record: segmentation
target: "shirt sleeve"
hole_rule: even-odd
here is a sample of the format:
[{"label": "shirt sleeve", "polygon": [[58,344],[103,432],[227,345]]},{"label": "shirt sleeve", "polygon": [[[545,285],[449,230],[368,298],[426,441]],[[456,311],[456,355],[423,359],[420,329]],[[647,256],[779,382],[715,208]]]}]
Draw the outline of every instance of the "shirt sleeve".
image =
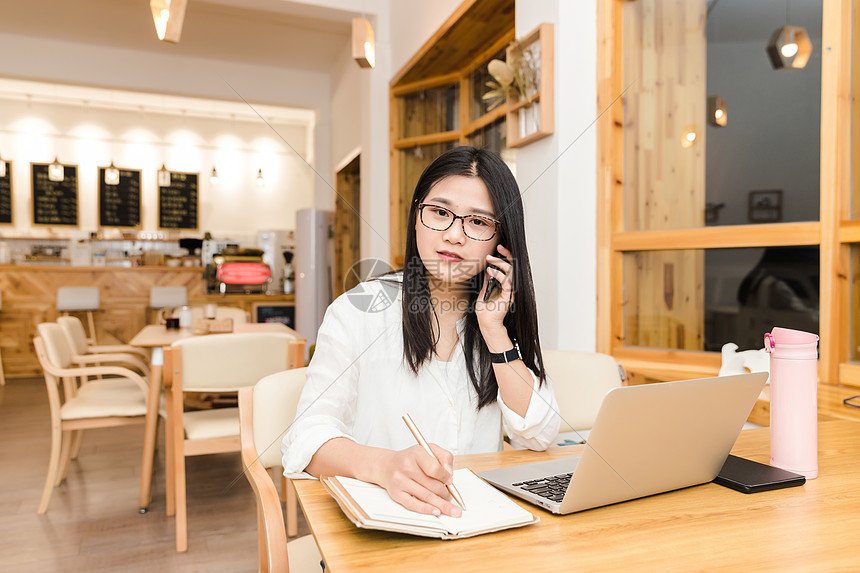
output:
[{"label": "shirt sleeve", "polygon": [[558,413],[558,407],[551,380],[548,376],[542,385],[535,374],[529,370],[534,381],[533,391],[525,417],[520,416],[506,405],[503,400],[500,391],[497,396],[498,403],[502,413],[503,430],[515,448],[525,448],[538,451],[544,450],[553,443],[558,434],[560,426],[560,417]]},{"label": "shirt sleeve", "polygon": [[358,352],[352,334],[356,328],[349,329],[350,302],[345,301],[344,295],[331,304],[327,310],[318,332],[315,352],[307,371],[307,378],[300,397],[295,418],[281,444],[282,460],[285,475],[296,475],[304,470],[319,447],[329,440],[339,437],[354,439],[351,435],[359,374]]}]

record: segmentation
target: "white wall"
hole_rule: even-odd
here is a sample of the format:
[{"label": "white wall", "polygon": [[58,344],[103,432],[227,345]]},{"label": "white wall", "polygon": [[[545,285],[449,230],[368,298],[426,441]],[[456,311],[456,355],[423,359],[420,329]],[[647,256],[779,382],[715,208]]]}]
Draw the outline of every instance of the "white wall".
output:
[{"label": "white wall", "polygon": [[[331,130],[331,154],[334,170],[361,145],[362,137],[362,111],[366,103],[366,98],[361,89],[362,74],[366,71],[358,66],[351,56],[351,47],[346,45],[332,72]],[[331,207],[318,206],[328,209],[333,208],[333,202]],[[332,185],[334,180],[332,174]]]},{"label": "white wall", "polygon": [[535,282],[542,344],[544,348],[571,349],[593,351],[596,347],[596,133],[593,123],[598,113],[596,106],[596,0],[569,2],[562,0],[518,0],[516,4],[516,34],[521,38],[543,22],[554,23],[555,48],[554,93],[555,123],[554,134],[518,150],[516,155],[517,175],[525,203],[527,236]]},{"label": "white wall", "polygon": [[[330,79],[329,74],[308,72],[197,58],[181,58],[132,50],[110,49],[100,46],[65,42],[0,33],[0,53],[17,54],[15,58],[3,58],[0,62],[0,76],[159,93],[180,94],[219,99],[242,103],[242,98],[250,102],[300,107],[316,110],[317,118],[312,136],[313,146],[291,159],[304,172],[300,178],[286,183],[310,185],[315,199],[323,202],[330,199],[331,191],[326,180],[314,173],[327,174],[331,172]],[[257,225],[259,206],[247,201],[231,201],[228,224],[244,221],[251,225]],[[285,228],[293,221],[290,212],[284,212],[275,228]],[[265,135],[265,125],[259,121],[260,137]],[[281,207],[277,203],[269,213],[279,213]],[[212,228],[213,233],[219,232],[220,228]],[[219,227],[223,221],[215,218]],[[268,136],[278,137],[270,131]]]},{"label": "white wall", "polygon": [[391,66],[393,76],[406,64],[454,12],[463,0],[393,0],[391,4],[391,20],[394,24],[391,30],[392,59]]},{"label": "white wall", "polygon": [[[207,117],[156,107],[159,98],[148,94],[138,94],[137,106],[130,103],[110,108],[113,91],[52,85],[43,87],[36,83],[0,80],[0,154],[12,164],[14,233],[24,235],[46,231],[33,228],[29,162],[50,163],[56,156],[62,163],[78,166],[79,229],[86,232],[98,230],[97,209],[98,169],[114,162],[117,167],[141,170],[142,229],[153,231],[158,228],[156,171],[164,164],[171,171],[199,173],[199,230],[219,235],[254,236],[258,228],[295,228],[295,211],[313,203],[313,174],[296,154],[307,155],[314,114],[304,111],[305,122],[268,118],[277,135],[253,118]],[[262,170],[267,184],[261,188],[255,181],[258,168]],[[213,166],[218,169],[219,183],[210,183],[209,175]],[[184,98],[171,98],[171,103],[195,103]],[[123,92],[124,101],[134,101],[135,94]],[[19,92],[31,93],[29,99],[9,94]],[[55,89],[57,102],[47,94]],[[253,210],[253,216],[236,216]],[[33,93],[42,88],[41,96]],[[66,232],[75,229],[57,228]]]}]

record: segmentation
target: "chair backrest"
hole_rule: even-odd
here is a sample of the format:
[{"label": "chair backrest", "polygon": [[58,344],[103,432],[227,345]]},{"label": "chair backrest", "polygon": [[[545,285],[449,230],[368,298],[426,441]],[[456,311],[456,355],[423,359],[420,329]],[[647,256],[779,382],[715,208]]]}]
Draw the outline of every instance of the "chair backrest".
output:
[{"label": "chair backrest", "polygon": [[85,330],[82,323],[79,318],[71,316],[58,317],[57,322],[62,329],[65,335],[73,354],[78,355],[83,355],[89,353],[89,347]]},{"label": "chair backrest", "polygon": [[254,385],[264,377],[287,369],[290,364],[290,343],[294,340],[289,335],[278,333],[242,333],[202,336],[180,340],[172,343],[173,371],[181,373],[183,391],[208,391],[213,392],[237,389]]},{"label": "chair backrest", "polygon": [[46,350],[46,357],[54,367],[63,369],[68,368],[72,365],[73,352],[69,345],[66,335],[62,328],[56,323],[40,323],[37,327],[38,333]]},{"label": "chair backrest", "polygon": [[305,382],[307,368],[303,367],[284,371],[263,378],[253,388],[253,439],[260,462],[267,469],[281,466],[280,444],[295,417],[299,398]]},{"label": "chair backrest", "polygon": [[[248,313],[240,308],[234,307],[218,306],[216,312],[215,320],[232,319],[234,327],[239,324],[245,324],[249,322]],[[192,315],[192,321],[195,322],[201,319],[205,318],[205,306],[196,305],[191,307]]]},{"label": "chair backrest", "polygon": [[187,288],[184,286],[152,286],[150,292],[150,308],[157,309],[168,307],[175,307],[187,305]]},{"label": "chair backrest", "polygon": [[604,397],[609,390],[622,385],[621,372],[617,363],[612,356],[599,353],[561,350],[544,350],[542,354],[546,371],[552,380],[562,419],[560,428],[561,432],[591,428]]},{"label": "chair backrest", "polygon": [[287,334],[295,340],[305,340],[296,331],[279,322],[268,322],[266,323],[253,323],[239,324],[234,326],[234,332],[275,332]]},{"label": "chair backrest", "polygon": [[59,287],[57,290],[57,300],[56,302],[57,310],[61,312],[72,311],[87,311],[98,310],[100,306],[99,291],[99,287]]}]

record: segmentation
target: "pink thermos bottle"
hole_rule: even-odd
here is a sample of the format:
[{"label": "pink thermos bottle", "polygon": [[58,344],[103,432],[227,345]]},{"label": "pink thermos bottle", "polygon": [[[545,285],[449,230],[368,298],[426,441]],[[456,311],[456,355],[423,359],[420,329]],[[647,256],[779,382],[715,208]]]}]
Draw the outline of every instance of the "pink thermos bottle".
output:
[{"label": "pink thermos bottle", "polygon": [[770,417],[771,465],[804,475],[808,480],[818,476],[817,448],[817,344],[819,337],[812,333],[776,327],[769,333],[765,334],[765,348],[770,354]]}]

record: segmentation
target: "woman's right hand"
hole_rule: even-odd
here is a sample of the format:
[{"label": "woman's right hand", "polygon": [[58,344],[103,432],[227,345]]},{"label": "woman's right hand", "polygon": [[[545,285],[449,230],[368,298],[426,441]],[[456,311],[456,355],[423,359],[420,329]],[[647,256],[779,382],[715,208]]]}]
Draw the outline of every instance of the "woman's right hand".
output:
[{"label": "woman's right hand", "polygon": [[453,454],[433,444],[429,445],[438,461],[429,455],[419,444],[401,451],[389,451],[378,468],[376,483],[385,488],[392,499],[408,509],[425,514],[439,515],[444,514],[459,518],[463,511],[453,500],[445,485],[453,482]]}]

